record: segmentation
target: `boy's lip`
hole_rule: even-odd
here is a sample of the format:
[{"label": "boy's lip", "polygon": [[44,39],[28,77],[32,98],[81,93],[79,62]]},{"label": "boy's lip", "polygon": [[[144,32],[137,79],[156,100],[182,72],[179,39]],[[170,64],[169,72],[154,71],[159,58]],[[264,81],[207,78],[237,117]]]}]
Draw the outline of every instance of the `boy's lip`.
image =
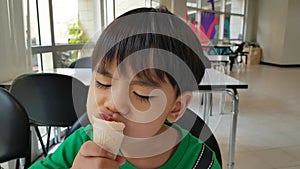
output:
[{"label": "boy's lip", "polygon": [[102,119],[106,121],[117,121],[113,119],[113,117],[102,112],[99,113],[101,118]]}]

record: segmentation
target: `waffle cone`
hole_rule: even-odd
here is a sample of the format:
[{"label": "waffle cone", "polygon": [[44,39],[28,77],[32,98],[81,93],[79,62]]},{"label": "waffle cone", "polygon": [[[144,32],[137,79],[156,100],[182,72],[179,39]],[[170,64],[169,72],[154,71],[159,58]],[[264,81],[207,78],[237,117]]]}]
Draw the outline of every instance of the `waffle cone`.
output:
[{"label": "waffle cone", "polygon": [[103,148],[112,153],[116,155],[118,152],[121,146],[123,138],[124,138],[123,131],[125,127],[126,126],[122,123],[121,122],[107,121],[93,117],[93,138],[94,142]]}]

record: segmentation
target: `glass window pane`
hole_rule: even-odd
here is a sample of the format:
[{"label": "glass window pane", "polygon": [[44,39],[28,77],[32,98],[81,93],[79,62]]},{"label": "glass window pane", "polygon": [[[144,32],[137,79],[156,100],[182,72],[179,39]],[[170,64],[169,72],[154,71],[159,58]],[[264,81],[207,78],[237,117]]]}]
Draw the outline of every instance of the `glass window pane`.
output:
[{"label": "glass window pane", "polygon": [[206,46],[212,43],[217,43],[219,39],[222,39],[223,32],[223,27],[220,27],[221,20],[224,14],[220,15],[209,12],[202,12],[199,14],[200,18],[199,19],[198,14],[196,10],[189,10],[187,14],[187,21],[190,27],[199,39],[200,43],[204,46]]},{"label": "glass window pane", "polygon": [[221,11],[224,0],[201,0],[200,2],[200,6],[202,9],[216,11]]},{"label": "glass window pane", "polygon": [[189,24],[195,23],[196,19],[197,11],[195,10],[189,10],[187,13],[187,19],[189,20],[187,20]]},{"label": "glass window pane", "polygon": [[220,31],[219,32],[220,19],[220,15],[213,13],[206,12],[202,12],[201,15],[201,26],[200,28],[202,32],[206,35],[208,39],[213,40],[217,40],[219,39],[219,35]]},{"label": "glass window pane", "polygon": [[47,133],[47,127],[41,126],[38,127],[38,128],[42,137],[46,135]]},{"label": "glass window pane", "polygon": [[82,50],[78,50],[60,51],[55,53],[54,62],[54,67],[57,68],[65,68],[69,67],[70,64],[74,61],[80,58],[85,57],[90,57],[92,54],[93,49],[86,49]]},{"label": "glass window pane", "polygon": [[93,5],[93,1],[89,0],[63,0],[65,1],[57,0],[53,0],[53,11],[55,39],[55,44],[77,44],[86,43],[91,36],[95,33]]},{"label": "glass window pane", "polygon": [[[52,52],[47,52],[49,53],[42,53],[42,63],[41,61],[43,68],[43,70],[51,69],[55,68],[53,66],[53,57]],[[41,70],[40,68],[39,70]]]},{"label": "glass window pane", "polygon": [[244,14],[244,6],[245,0],[226,0],[226,5],[225,12],[230,13],[240,14]]},{"label": "glass window pane", "polygon": [[159,0],[152,0],[151,3],[151,7],[154,7],[155,8],[160,6]]},{"label": "glass window pane", "polygon": [[190,7],[198,7],[197,1],[199,0],[187,0],[187,1],[186,5]]},{"label": "glass window pane", "polygon": [[[47,143],[48,133],[49,127],[47,126],[38,126],[39,131],[41,135],[45,148],[46,148]],[[53,141],[54,137],[54,127],[52,127],[50,133],[50,141],[49,139],[50,143],[52,139]],[[42,151],[42,147],[40,143],[38,144],[38,148],[41,152]],[[52,144],[50,144],[49,146],[50,148]]]},{"label": "glass window pane", "polygon": [[[228,29],[228,39],[237,39],[242,40],[243,38],[243,30],[244,18],[242,16],[238,16],[230,15],[230,17],[225,17],[225,29]],[[225,32],[224,30],[224,34],[225,36]]]},{"label": "glass window pane", "polygon": [[114,7],[114,1],[112,0],[106,0],[106,23],[105,21],[106,25],[107,25],[111,23],[115,18]]},{"label": "glass window pane", "polygon": [[32,57],[32,62],[31,60],[32,64],[32,70],[34,71],[38,71],[39,69],[39,68],[38,64],[39,66],[38,61],[39,63],[38,56],[40,54],[33,54]]},{"label": "glass window pane", "polygon": [[64,0],[62,1],[54,0],[52,1],[53,9],[53,13],[55,40],[55,44],[68,44],[69,33],[68,28],[78,21],[78,0]]},{"label": "glass window pane", "polygon": [[214,1],[210,1],[210,2],[207,0],[201,0],[201,8],[204,9],[208,10],[212,10],[213,4],[214,6]]},{"label": "glass window pane", "polygon": [[[47,127],[43,126],[38,126],[39,131],[43,140],[44,144],[47,144],[47,135],[48,131]],[[38,149],[41,150],[42,148],[41,144],[39,142],[38,147]]]},{"label": "glass window pane", "polygon": [[197,37],[201,39],[200,34],[200,30],[199,17],[197,17],[198,14],[196,10],[189,10],[186,15],[186,22],[192,30],[196,35]]},{"label": "glass window pane", "polygon": [[[240,13],[244,11],[244,5],[245,0],[204,0],[200,0],[201,9],[210,10],[215,9],[216,13],[208,11],[203,11],[199,14],[197,13],[202,10],[189,10],[187,13],[187,21],[190,25],[190,26],[195,32],[198,29],[200,29],[202,33],[199,35],[201,36],[200,41],[204,39],[209,39],[213,43],[217,43],[220,41],[224,42],[233,39],[238,39],[242,41],[243,37],[244,17],[242,13]],[[233,12],[240,15],[234,15],[230,13],[222,14],[218,13],[218,11],[223,12],[226,10],[228,12]],[[233,11],[233,7],[237,9]]]},{"label": "glass window pane", "polygon": [[[38,3],[39,20],[40,22],[41,43],[41,45],[51,45],[51,37],[50,24],[49,9],[49,5],[48,1],[43,0],[39,0]],[[36,8],[35,10],[33,7],[32,12],[36,12]]]},{"label": "glass window pane", "polygon": [[36,1],[29,1],[30,9],[30,25],[31,41],[31,45],[33,46],[37,46],[40,42],[38,34],[38,26],[37,17],[37,13],[36,9],[37,9],[36,5]]},{"label": "glass window pane", "polygon": [[65,68],[69,66],[72,62],[79,58],[80,52],[80,50],[70,50],[68,51],[60,51],[55,53],[54,61],[55,65],[54,67],[57,68]]},{"label": "glass window pane", "polygon": [[145,7],[146,6],[145,1],[141,0],[115,0],[115,17],[117,17],[130,10],[141,7]]}]

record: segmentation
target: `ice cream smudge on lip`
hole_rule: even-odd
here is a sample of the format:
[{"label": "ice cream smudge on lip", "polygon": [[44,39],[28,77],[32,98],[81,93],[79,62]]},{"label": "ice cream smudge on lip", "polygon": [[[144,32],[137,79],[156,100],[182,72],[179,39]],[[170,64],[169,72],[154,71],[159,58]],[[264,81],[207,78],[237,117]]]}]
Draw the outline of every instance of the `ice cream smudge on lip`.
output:
[{"label": "ice cream smudge on lip", "polygon": [[123,131],[125,127],[125,124],[120,122],[112,121],[108,121],[93,117],[93,141],[100,146],[110,152],[116,155],[118,152],[121,146],[124,136]]}]

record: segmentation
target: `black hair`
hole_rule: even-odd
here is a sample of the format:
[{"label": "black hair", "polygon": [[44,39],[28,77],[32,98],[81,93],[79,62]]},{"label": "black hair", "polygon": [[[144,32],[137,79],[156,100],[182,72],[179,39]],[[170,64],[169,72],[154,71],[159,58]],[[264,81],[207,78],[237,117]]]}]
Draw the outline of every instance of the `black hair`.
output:
[{"label": "black hair", "polygon": [[[138,56],[130,60],[130,68],[133,72],[140,70],[137,76],[153,83],[164,82],[166,77],[174,88],[177,89],[177,95],[186,90],[192,91],[198,89],[198,83],[200,83],[205,71],[205,65],[200,57],[204,57],[200,43],[195,35],[189,27],[182,21],[165,8],[139,8],[125,13],[119,17],[106,28],[101,35],[97,43],[93,53],[93,70],[98,69],[108,69],[115,61],[118,65],[131,55],[136,54]],[[124,67],[119,67],[120,72],[124,72],[128,71],[128,64]],[[143,51],[147,51],[147,56],[144,55]],[[149,68],[145,70],[142,68]]]}]

